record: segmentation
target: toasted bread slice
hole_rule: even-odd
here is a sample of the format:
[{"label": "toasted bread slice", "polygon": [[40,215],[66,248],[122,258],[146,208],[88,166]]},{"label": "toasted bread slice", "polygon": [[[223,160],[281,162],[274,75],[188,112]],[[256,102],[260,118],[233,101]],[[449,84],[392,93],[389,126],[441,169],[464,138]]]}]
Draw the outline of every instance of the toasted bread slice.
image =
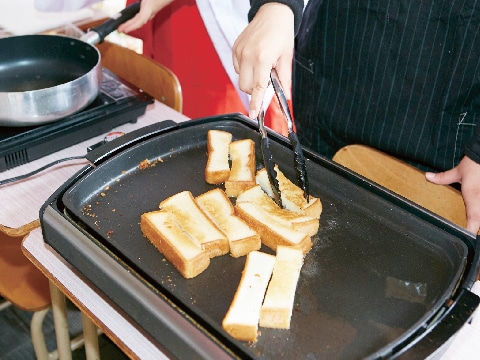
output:
[{"label": "toasted bread slice", "polygon": [[243,191],[256,184],[255,175],[256,164],[255,155],[255,145],[253,140],[249,139],[243,139],[241,140],[233,141],[230,145],[230,158],[232,163],[231,168],[230,175],[227,181],[225,181],[225,190],[228,197],[235,197]]},{"label": "toasted bread slice", "polygon": [[226,236],[229,242],[230,254],[233,258],[243,256],[254,250],[259,250],[261,246],[260,236],[241,219],[235,215],[233,205],[222,189],[216,188],[200,195],[195,198],[200,207]]},{"label": "toasted bread slice", "polygon": [[276,256],[257,251],[248,253],[247,258],[240,282],[229,309],[222,322],[222,327],[226,331],[233,337],[239,340],[253,342],[257,341],[260,312],[266,289],[271,276],[275,261]]},{"label": "toasted bread slice", "polygon": [[268,216],[273,217],[275,220],[291,226],[296,230],[309,234],[311,236],[315,235],[318,231],[319,225],[319,219],[296,212],[280,208],[262,189],[259,184],[254,186],[243,192],[237,197],[236,202],[249,202],[254,203],[260,206],[268,212]]},{"label": "toasted bread slice", "polygon": [[257,204],[249,202],[240,202],[235,204],[235,213],[240,217],[252,228],[260,235],[262,243],[274,250],[280,245],[290,246],[296,248],[301,249],[304,254],[308,252],[312,246],[311,236],[306,233],[293,229],[291,225],[284,223],[286,222],[279,221],[274,217],[270,216],[268,210]]},{"label": "toasted bread slice", "polygon": [[189,237],[178,225],[174,220],[170,213],[160,210],[142,214],[140,224],[142,232],[146,237],[174,266],[181,274],[184,278],[193,278],[202,272],[209,266],[210,258],[198,243]]},{"label": "toasted bread slice", "polygon": [[[303,190],[296,185],[291,181],[279,170],[278,166],[276,166],[277,178],[281,195],[282,203],[286,209],[316,218],[320,217],[322,210],[322,204],[319,198],[314,197],[310,195],[309,197],[309,201],[307,202],[303,194]],[[257,172],[256,177],[256,181],[269,196],[273,198],[273,193],[265,167]]]},{"label": "toasted bread slice", "polygon": [[208,157],[205,172],[205,179],[207,183],[214,184],[220,184],[225,182],[230,177],[229,152],[229,147],[232,140],[232,134],[228,132],[220,130],[209,130],[207,136],[207,151]]},{"label": "toasted bread slice", "polygon": [[216,226],[206,214],[199,207],[190,191],[183,191],[163,200],[160,204],[160,208],[171,213],[174,219],[179,225],[190,237],[198,242],[210,257],[220,256],[229,252],[229,247],[228,240],[224,234]]},{"label": "toasted bread slice", "polygon": [[301,250],[283,246],[278,246],[276,252],[276,258],[272,276],[268,286],[260,314],[259,326],[264,327],[282,329],[289,329],[293,308],[296,290],[301,268],[303,265],[303,254]]}]

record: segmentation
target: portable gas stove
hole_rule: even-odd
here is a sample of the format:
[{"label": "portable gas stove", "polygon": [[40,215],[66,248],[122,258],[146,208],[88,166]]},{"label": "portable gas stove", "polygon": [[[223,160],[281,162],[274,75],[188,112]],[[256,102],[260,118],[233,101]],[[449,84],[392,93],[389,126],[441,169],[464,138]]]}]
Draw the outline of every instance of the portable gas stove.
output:
[{"label": "portable gas stove", "polygon": [[107,69],[103,68],[101,91],[98,97],[86,109],[55,122],[37,126],[23,127],[0,127],[0,172],[32,161],[75,144],[109,131],[115,127],[128,122],[136,122],[137,118],[144,114],[147,105],[153,103],[152,97],[124,81]]}]

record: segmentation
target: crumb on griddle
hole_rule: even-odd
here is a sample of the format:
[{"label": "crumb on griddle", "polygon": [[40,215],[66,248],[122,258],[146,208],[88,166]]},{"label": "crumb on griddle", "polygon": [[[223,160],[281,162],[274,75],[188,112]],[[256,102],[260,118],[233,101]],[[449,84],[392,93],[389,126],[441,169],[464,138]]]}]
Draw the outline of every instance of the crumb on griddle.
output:
[{"label": "crumb on griddle", "polygon": [[148,159],[144,159],[146,160],[141,161],[139,165],[139,169],[144,169],[148,168],[149,164],[150,166],[150,160]]},{"label": "crumb on griddle", "polygon": [[140,162],[139,166],[139,170],[140,168],[142,170],[147,168],[156,166],[157,163],[162,162],[163,162],[163,159],[160,157],[159,156],[156,160],[152,161],[151,161],[148,159],[146,159]]},{"label": "crumb on griddle", "polygon": [[86,216],[92,217],[92,218],[96,217],[95,213],[93,212],[92,211],[92,207],[89,203],[88,205],[85,205],[82,209],[82,214]]}]

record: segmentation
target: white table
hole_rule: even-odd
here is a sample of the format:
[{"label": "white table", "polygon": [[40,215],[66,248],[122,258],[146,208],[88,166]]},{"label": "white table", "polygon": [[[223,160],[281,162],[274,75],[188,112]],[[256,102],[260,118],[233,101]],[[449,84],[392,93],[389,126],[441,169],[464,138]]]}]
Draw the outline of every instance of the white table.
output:
[{"label": "white table", "polygon": [[[148,359],[160,359],[165,358],[162,347],[152,342],[137,325],[133,322],[74,269],[54,250],[44,242],[40,228],[36,228],[24,239],[23,248],[25,255],[51,280],[52,299],[54,310],[61,312],[65,294],[86,315],[84,325],[87,330],[93,326],[86,320],[90,320],[108,336],[131,358]],[[0,187],[0,196],[3,204],[10,204],[0,208],[0,224],[12,228],[18,228],[38,220],[38,211],[50,195],[78,170],[85,166],[86,161],[74,161],[61,164],[30,179]],[[480,356],[480,315],[474,317],[471,323],[464,326],[455,337],[446,352],[439,357],[443,360],[474,359]],[[0,180],[28,172],[61,157],[85,154],[88,145],[93,144],[101,140],[104,136],[100,136],[30,163],[0,174]],[[160,121],[170,119],[178,122],[188,120],[188,118],[157,102],[148,108],[146,114],[140,118],[137,123],[121,125],[117,130],[125,132]],[[65,336],[66,324],[58,323],[57,338]],[[480,281],[472,288],[475,293],[480,294]],[[90,352],[91,359],[97,356],[95,349]],[[68,358],[68,349],[63,349],[66,353],[63,358]]]}]

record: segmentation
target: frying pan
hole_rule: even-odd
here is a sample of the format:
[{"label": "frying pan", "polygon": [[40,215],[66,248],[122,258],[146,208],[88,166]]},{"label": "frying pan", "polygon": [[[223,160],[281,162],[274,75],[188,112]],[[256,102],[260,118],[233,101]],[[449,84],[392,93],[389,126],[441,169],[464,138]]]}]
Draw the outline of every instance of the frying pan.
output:
[{"label": "frying pan", "polygon": [[81,39],[77,39],[59,35],[36,35],[14,36],[0,39],[0,126],[33,126],[55,121],[72,114],[88,106],[99,94],[101,82],[101,67],[100,63],[101,55],[94,45],[103,41],[105,37],[113,31],[122,23],[133,17],[140,10],[140,1],[132,4],[110,19],[87,32]]}]

